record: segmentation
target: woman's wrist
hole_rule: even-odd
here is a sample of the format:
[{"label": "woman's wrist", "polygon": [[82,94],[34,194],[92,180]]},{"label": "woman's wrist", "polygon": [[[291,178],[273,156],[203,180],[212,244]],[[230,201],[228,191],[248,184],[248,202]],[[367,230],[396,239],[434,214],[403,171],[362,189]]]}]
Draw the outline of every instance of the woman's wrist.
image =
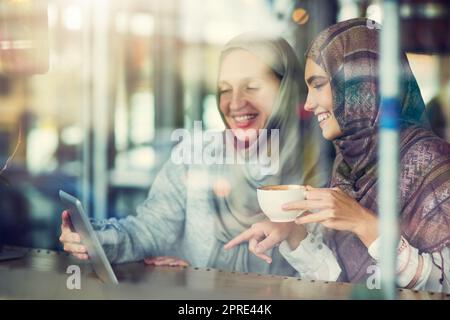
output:
[{"label": "woman's wrist", "polygon": [[294,225],[291,230],[290,234],[286,240],[291,250],[293,250],[297,249],[303,239],[305,239],[307,235],[307,231],[305,226],[303,225]]},{"label": "woman's wrist", "polygon": [[361,221],[358,225],[355,230],[355,234],[357,235],[367,248],[377,239],[379,235],[378,228],[378,219],[376,215],[370,211],[364,208],[361,217],[362,217]]}]

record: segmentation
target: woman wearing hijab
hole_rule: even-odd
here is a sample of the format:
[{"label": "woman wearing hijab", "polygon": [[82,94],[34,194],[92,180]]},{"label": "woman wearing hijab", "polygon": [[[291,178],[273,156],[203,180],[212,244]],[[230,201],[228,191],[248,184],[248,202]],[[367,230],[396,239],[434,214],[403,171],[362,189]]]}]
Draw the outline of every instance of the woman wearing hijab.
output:
[{"label": "woman wearing hijab", "polygon": [[[305,109],[316,114],[324,138],[333,141],[337,154],[334,164],[330,188],[308,188],[306,200],[284,205],[285,210],[307,210],[311,213],[296,218],[295,224],[309,226],[301,232],[277,232],[277,241],[260,242],[255,251],[260,254],[269,248],[285,239],[291,240],[288,246],[284,240],[279,249],[297,270],[317,279],[353,282],[365,282],[371,274],[380,257],[377,198],[377,157],[380,108],[378,76],[379,42],[379,28],[369,28],[367,19],[352,19],[332,26],[322,32],[311,45],[306,55],[305,79],[308,86],[308,94]],[[399,218],[401,236],[398,247],[397,282],[400,287],[450,292],[450,145],[432,133],[427,127],[424,104],[418,86],[409,66],[406,56],[402,56],[402,88],[400,117]],[[260,231],[253,226],[253,231],[246,231],[226,246],[230,247],[254,238]],[[264,229],[265,236],[270,236],[277,228]]]},{"label": "woman wearing hijab", "polygon": [[[310,154],[301,155],[304,146],[299,135],[299,120],[296,114],[297,108],[302,101],[302,73],[295,52],[283,38],[262,36],[251,33],[235,37],[226,45],[221,54],[217,96],[220,113],[229,131],[223,132],[224,150],[236,152],[245,159],[255,151],[255,142],[261,146],[262,137],[254,134],[258,129],[267,129],[267,133],[278,132],[280,157],[276,157],[276,150],[270,150],[279,168],[276,173],[266,170],[266,164],[247,161],[237,164],[176,164],[169,160],[158,175],[145,202],[137,208],[137,215],[118,220],[114,219],[93,222],[99,238],[111,262],[139,261],[147,257],[164,256],[175,256],[199,267],[210,267],[247,272],[271,273],[290,276],[296,272],[274,248],[268,255],[272,263],[268,264],[250,253],[246,244],[226,251],[222,247],[234,237],[264,217],[259,208],[256,196],[256,188],[268,184],[293,183],[319,184],[327,179],[315,176]],[[70,231],[68,214],[64,212],[61,237],[65,250],[82,259],[88,258],[85,247],[81,245],[79,235]],[[167,257],[146,260],[149,264],[177,264],[180,260]],[[203,150],[207,148],[216,150],[216,146],[211,147],[211,142],[205,142]],[[187,141],[183,141],[176,147],[185,149]],[[233,141],[229,142],[230,130]]]}]

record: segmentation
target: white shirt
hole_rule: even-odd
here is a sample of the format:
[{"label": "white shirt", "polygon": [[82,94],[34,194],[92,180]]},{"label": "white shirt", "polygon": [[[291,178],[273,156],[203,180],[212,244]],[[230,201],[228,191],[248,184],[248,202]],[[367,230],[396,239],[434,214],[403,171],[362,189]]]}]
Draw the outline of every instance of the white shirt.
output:
[{"label": "white shirt", "polygon": [[[397,286],[417,290],[423,290],[439,292],[450,292],[450,248],[446,247],[439,252],[427,253],[419,254],[419,251],[413,247],[402,237],[398,247],[397,270]],[[329,281],[336,281],[342,271],[331,249],[327,247],[323,241],[323,225],[311,224],[307,226],[308,233],[306,237],[295,250],[291,250],[287,242],[283,241],[280,245],[279,250],[284,257],[299,273],[302,278],[309,279]],[[369,246],[368,251],[369,255],[378,262],[380,258],[380,237]]]}]

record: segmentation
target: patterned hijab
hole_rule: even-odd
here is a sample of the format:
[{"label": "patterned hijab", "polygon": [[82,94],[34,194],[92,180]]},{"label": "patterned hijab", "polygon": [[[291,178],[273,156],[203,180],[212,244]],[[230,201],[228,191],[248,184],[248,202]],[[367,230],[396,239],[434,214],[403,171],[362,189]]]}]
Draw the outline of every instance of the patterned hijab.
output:
[{"label": "patterned hijab", "polygon": [[[279,152],[278,162],[279,170],[274,174],[259,174],[261,167],[257,164],[248,164],[218,165],[214,171],[216,175],[230,182],[231,192],[226,196],[220,196],[211,189],[211,197],[215,211],[215,233],[217,242],[209,263],[212,267],[230,269],[245,272],[253,272],[291,275],[296,272],[280,255],[277,248],[271,250],[272,261],[270,265],[253,255],[249,253],[247,242],[230,250],[223,250],[223,245],[248,228],[254,223],[266,219],[258,204],[256,189],[261,186],[279,184],[299,184],[324,185],[328,178],[324,175],[319,175],[315,165],[319,157],[319,153],[314,153],[314,148],[308,147],[309,153],[303,153],[305,146],[309,141],[301,138],[299,125],[300,120],[296,112],[298,107],[305,101],[301,93],[306,91],[304,87],[303,77],[304,73],[292,48],[287,41],[281,38],[250,32],[238,36],[232,39],[223,49],[220,62],[228,54],[234,50],[245,50],[260,58],[281,79],[279,91],[272,110],[265,127],[266,130],[279,129]],[[222,115],[225,124],[225,119]]]},{"label": "patterned hijab", "polygon": [[[337,154],[333,168],[331,187],[339,187],[365,207],[377,213],[377,166],[378,136],[380,113],[380,102],[378,78],[379,54],[379,26],[366,19],[358,18],[336,24],[321,32],[306,53],[307,57],[313,60],[327,72],[331,80],[334,113],[344,135],[333,141]],[[399,200],[401,234],[421,252],[437,252],[450,243],[450,145],[433,134],[427,128],[425,109],[418,85],[410,68],[406,56],[402,55],[402,67],[400,125],[400,155]],[[367,278],[367,267],[375,263],[369,255],[366,247],[352,232],[330,231],[326,236],[328,243],[337,257],[343,270],[339,280],[354,282],[362,281]]]}]

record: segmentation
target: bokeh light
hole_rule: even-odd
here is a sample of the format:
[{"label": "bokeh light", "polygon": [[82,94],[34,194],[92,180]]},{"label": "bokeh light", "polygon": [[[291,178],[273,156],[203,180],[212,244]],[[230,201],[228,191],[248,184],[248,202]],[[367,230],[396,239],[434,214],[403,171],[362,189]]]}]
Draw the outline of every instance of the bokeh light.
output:
[{"label": "bokeh light", "polygon": [[305,9],[301,8],[298,8],[293,12],[292,16],[292,20],[296,23],[300,25],[302,25],[306,24],[309,19],[309,15],[307,11]]}]

